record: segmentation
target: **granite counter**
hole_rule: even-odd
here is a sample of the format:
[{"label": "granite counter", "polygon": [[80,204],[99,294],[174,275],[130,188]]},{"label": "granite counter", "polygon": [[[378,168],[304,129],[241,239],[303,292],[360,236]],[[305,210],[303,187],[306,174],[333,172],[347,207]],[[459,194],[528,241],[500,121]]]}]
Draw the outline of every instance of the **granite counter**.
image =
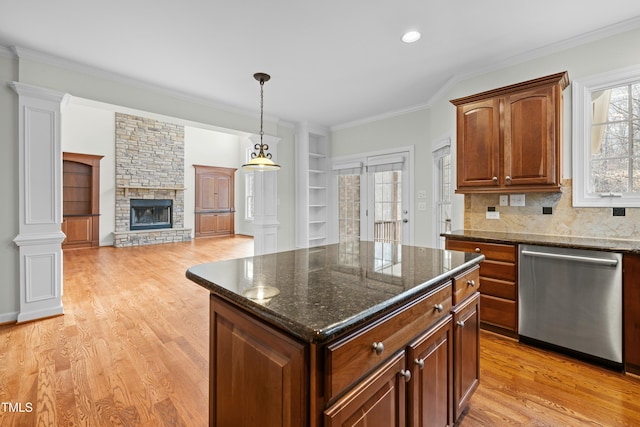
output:
[{"label": "granite counter", "polygon": [[349,245],[331,245],[197,265],[188,269],[186,276],[212,293],[246,310],[266,322],[286,331],[304,342],[320,343],[346,333],[365,322],[381,316],[415,297],[427,292],[483,260],[483,255],[446,251],[422,247],[362,242]]},{"label": "granite counter", "polygon": [[542,246],[550,246],[576,249],[595,250],[633,254],[640,254],[640,242],[636,240],[612,239],[597,237],[592,238],[588,237],[565,236],[498,232],[482,230],[457,230],[443,235],[459,240],[467,240],[491,243],[528,244]]}]

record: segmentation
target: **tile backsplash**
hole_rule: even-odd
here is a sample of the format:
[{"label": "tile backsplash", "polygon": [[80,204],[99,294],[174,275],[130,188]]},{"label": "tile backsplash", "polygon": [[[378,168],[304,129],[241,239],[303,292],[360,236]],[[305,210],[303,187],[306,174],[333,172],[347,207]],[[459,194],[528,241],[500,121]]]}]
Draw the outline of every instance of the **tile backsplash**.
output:
[{"label": "tile backsplash", "polygon": [[[525,193],[525,206],[521,207],[511,206],[500,206],[500,194],[471,194],[465,195],[465,229],[482,230],[535,234],[558,235],[565,235],[579,237],[601,237],[640,240],[640,208],[625,208],[625,216],[613,216],[612,208],[572,208],[572,184],[571,179],[563,180],[562,193]],[[487,219],[486,214],[488,207],[494,207],[500,214],[500,219]],[[542,214],[545,207],[551,207],[552,214]]]}]

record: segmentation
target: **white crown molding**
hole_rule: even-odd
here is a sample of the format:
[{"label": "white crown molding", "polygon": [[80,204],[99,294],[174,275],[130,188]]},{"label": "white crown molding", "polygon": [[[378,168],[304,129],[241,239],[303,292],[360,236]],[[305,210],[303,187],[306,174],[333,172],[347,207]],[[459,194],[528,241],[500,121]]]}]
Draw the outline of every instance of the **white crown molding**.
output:
[{"label": "white crown molding", "polygon": [[582,45],[636,29],[640,27],[640,16],[638,16],[624,21],[594,30],[586,33],[517,55],[508,58],[503,61],[495,63],[489,66],[477,69],[472,72],[455,76],[444,85],[440,91],[430,98],[428,104],[432,104],[455,83],[507,67],[516,65]]},{"label": "white crown molding", "polygon": [[329,130],[334,131],[349,128],[373,122],[391,118],[411,113],[425,109],[430,107],[430,104],[420,104],[414,106],[402,109],[396,110],[391,111],[377,115],[372,116],[333,126],[332,125]]},{"label": "white crown molding", "polygon": [[331,127],[332,131],[340,130],[365,124],[429,108],[444,96],[453,86],[459,82],[497,70],[522,63],[595,41],[640,28],[640,15],[627,20],[591,31],[577,36],[511,57],[488,66],[479,68],[471,72],[454,75],[442,85],[438,91],[432,95],[426,103],[365,118],[337,125]]},{"label": "white crown molding", "polygon": [[16,55],[14,51],[4,46],[1,46],[0,44],[0,56],[6,56],[12,58],[16,58]]},{"label": "white crown molding", "polygon": [[35,85],[18,82],[14,81],[15,82],[9,82],[8,86],[12,88],[18,95],[27,96],[33,97],[41,99],[45,99],[54,102],[64,102],[66,94],[58,91],[47,88],[40,87]]},{"label": "white crown molding", "polygon": [[[216,101],[212,99],[199,96],[183,92],[120,74],[108,71],[75,61],[53,55],[43,52],[16,46],[10,48],[14,56],[39,62],[105,79],[113,82],[130,85],[139,88],[149,90],[169,96],[231,113],[239,114],[251,117],[259,117],[259,113]],[[287,127],[292,128],[296,127],[293,123],[286,121],[281,121],[279,117],[267,115],[265,115],[263,120]]]}]

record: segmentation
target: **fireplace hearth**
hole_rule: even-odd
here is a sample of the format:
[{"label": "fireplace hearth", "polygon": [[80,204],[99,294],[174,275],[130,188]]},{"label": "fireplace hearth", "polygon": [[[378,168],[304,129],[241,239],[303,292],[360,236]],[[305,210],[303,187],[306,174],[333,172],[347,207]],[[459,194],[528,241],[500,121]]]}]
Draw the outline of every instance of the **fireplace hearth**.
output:
[{"label": "fireplace hearth", "polygon": [[169,199],[130,199],[130,230],[147,230],[172,228],[172,213],[173,201]]}]

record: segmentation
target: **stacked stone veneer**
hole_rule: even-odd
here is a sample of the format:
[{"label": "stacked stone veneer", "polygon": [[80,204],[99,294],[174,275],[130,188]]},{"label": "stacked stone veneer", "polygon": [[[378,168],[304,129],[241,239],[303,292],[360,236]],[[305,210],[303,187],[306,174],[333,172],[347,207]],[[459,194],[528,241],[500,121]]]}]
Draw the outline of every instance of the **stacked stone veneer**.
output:
[{"label": "stacked stone veneer", "polygon": [[[147,118],[117,112],[115,117],[116,135],[116,197],[114,246],[123,247],[186,241],[191,239],[191,229],[184,229],[184,127]],[[172,219],[174,228],[153,230],[130,230],[130,199],[173,199]]]}]

